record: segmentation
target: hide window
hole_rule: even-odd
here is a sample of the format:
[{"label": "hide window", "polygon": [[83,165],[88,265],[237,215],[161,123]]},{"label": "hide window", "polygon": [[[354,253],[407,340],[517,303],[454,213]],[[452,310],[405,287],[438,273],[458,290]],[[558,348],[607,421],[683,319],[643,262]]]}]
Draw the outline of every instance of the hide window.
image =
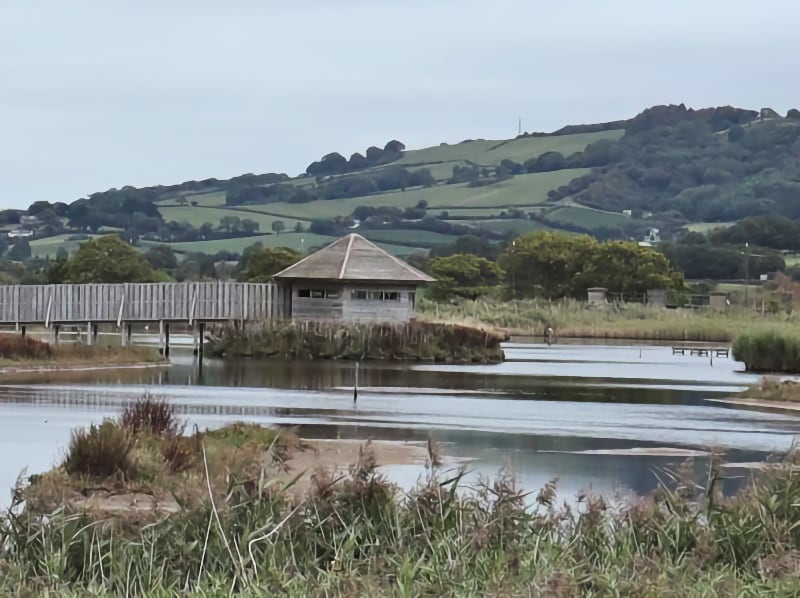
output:
[{"label": "hide window", "polygon": [[351,294],[351,298],[355,300],[386,301],[400,301],[400,293],[393,291],[377,291],[355,290]]},{"label": "hide window", "polygon": [[299,289],[298,292],[298,298],[311,298],[318,299],[329,298],[334,299],[340,297],[340,292],[335,290],[313,289]]}]

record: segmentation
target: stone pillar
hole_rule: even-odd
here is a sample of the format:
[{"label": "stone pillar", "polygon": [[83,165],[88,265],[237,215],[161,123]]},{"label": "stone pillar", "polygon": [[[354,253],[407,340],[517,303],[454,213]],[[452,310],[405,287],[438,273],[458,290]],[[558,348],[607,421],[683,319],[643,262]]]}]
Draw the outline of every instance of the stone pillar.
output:
[{"label": "stone pillar", "polygon": [[587,301],[589,305],[607,305],[607,294],[608,290],[605,288],[599,287],[587,288]]}]

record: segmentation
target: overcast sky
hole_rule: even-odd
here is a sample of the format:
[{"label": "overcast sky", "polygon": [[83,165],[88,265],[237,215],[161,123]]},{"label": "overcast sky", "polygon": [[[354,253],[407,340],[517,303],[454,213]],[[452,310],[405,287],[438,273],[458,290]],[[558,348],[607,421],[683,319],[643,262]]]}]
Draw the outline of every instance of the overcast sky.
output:
[{"label": "overcast sky", "polygon": [[492,0],[300,0],[293,3],[268,0],[136,0],[0,0],[0,207],[24,207],[36,200],[71,202],[92,192],[127,185],[173,184],[186,180],[275,171],[296,175],[310,162],[333,150],[348,155],[396,137],[413,148],[472,138],[507,138],[516,134],[518,116],[526,130],[552,130],[564,125],[627,118],[652,105],[683,102],[695,108],[727,104],[756,109],[768,106],[782,112],[800,104],[800,79],[796,75],[800,1],[693,0],[648,1],[636,0]]}]

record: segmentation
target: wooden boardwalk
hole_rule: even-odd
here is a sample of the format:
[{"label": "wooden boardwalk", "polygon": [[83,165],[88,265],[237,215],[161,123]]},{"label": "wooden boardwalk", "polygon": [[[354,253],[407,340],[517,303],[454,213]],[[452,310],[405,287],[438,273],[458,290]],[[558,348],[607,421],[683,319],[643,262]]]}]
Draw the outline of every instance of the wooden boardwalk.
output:
[{"label": "wooden boardwalk", "polygon": [[50,330],[51,342],[57,343],[60,328],[64,326],[86,327],[87,342],[92,343],[96,340],[99,324],[112,324],[123,331],[122,344],[130,343],[132,324],[159,323],[162,352],[169,354],[169,324],[179,322],[189,324],[195,331],[195,349],[201,353],[205,323],[267,321],[285,318],[289,312],[289,292],[274,283],[217,282],[35,285],[0,285],[0,325],[14,325],[24,336],[27,326],[42,326]]},{"label": "wooden boardwalk", "polygon": [[170,321],[177,322],[263,321],[282,318],[285,314],[287,298],[283,290],[270,283],[209,282],[178,283],[26,285],[0,285],[0,324],[36,324],[48,327],[54,324],[103,323],[151,322]]}]

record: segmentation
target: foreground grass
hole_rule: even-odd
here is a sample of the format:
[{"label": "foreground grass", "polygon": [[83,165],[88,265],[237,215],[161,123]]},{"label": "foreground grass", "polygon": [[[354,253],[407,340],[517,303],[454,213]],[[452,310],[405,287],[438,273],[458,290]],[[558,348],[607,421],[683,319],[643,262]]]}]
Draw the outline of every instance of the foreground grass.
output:
[{"label": "foreground grass", "polygon": [[440,304],[427,301],[420,301],[420,317],[429,321],[451,322],[465,325],[492,327],[514,335],[542,336],[547,326],[552,326],[557,337],[647,340],[729,342],[744,333],[766,331],[780,331],[798,322],[797,318],[784,315],[760,315],[745,309],[734,309],[724,312],[685,309],[671,310],[638,304],[612,305],[598,307],[582,302],[565,300],[556,302],[529,300],[504,302],[489,300],[479,300],[448,304]]},{"label": "foreground grass", "polygon": [[127,409],[118,420],[74,435],[62,469],[63,484],[81,485],[85,494],[110,484],[141,484],[148,469],[142,456],[155,447],[162,451],[174,441],[183,442],[194,462],[161,453],[160,461],[187,487],[188,472],[201,472],[196,499],[183,502],[171,513],[141,510],[131,503],[113,513],[75,508],[67,500],[48,506],[33,499],[47,482],[42,477],[26,489],[18,489],[17,500],[0,522],[0,593],[7,595],[109,596],[114,595],[266,595],[481,596],[485,595],[580,596],[634,595],[638,596],[795,595],[800,567],[800,473],[791,454],[783,464],[773,465],[733,498],[720,495],[715,458],[702,482],[693,478],[691,463],[665,476],[665,482],[653,495],[632,501],[608,502],[594,495],[579,496],[577,506],[556,506],[556,481],[545,486],[533,500],[505,472],[470,489],[462,485],[463,472],[439,472],[436,446],[431,444],[429,469],[413,490],[404,494],[382,477],[368,445],[345,476],[318,469],[306,494],[291,493],[293,481],[280,476],[273,460],[263,458],[281,441],[274,431],[242,424],[219,432],[180,436],[181,425],[165,403],[146,398]]}]

